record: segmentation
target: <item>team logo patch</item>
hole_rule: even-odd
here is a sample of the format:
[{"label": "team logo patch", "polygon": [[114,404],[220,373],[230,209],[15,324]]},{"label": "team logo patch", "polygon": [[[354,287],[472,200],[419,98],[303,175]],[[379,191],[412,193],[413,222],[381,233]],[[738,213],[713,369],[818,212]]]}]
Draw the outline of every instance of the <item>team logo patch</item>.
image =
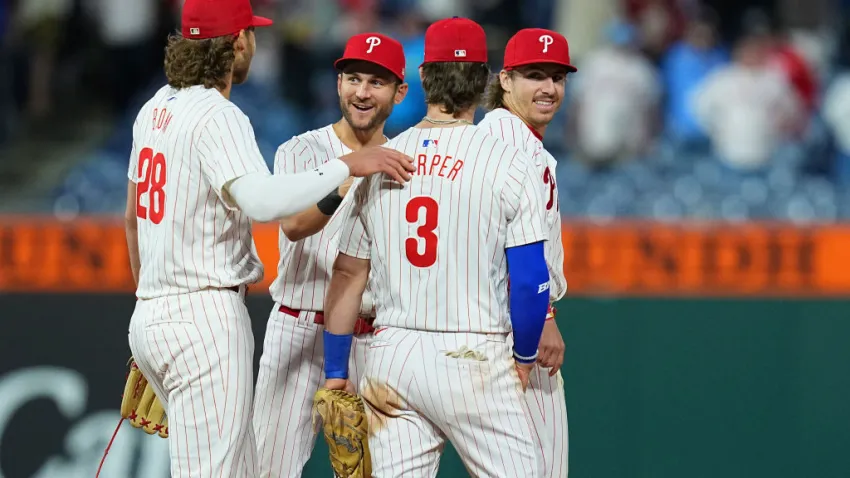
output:
[{"label": "team logo patch", "polygon": [[454,56],[457,58],[464,58],[468,55],[467,54],[466,50],[455,50],[454,52]]},{"label": "team logo patch", "polygon": [[372,53],[373,49],[377,46],[381,44],[381,40],[379,37],[373,36],[369,36],[371,37],[366,38],[366,42],[369,46],[366,52],[368,54]]},{"label": "team logo patch", "polygon": [[427,147],[432,146],[437,147],[438,145],[438,140],[426,139],[424,140],[423,141],[423,147]]},{"label": "team logo patch", "polygon": [[553,37],[549,35],[545,34],[539,37],[539,42],[543,43],[543,48],[542,52],[547,54],[549,45],[552,45],[554,41]]},{"label": "team logo patch", "polygon": [[194,28],[190,28],[190,34],[193,35],[199,35],[200,33],[200,29],[196,27],[192,27]]}]

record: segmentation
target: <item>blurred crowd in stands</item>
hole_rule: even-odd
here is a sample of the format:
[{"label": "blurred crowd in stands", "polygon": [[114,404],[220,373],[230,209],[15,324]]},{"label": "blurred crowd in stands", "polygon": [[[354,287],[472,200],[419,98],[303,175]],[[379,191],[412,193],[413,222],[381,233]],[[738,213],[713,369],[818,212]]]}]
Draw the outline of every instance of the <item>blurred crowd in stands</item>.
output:
[{"label": "blurred crowd in stands", "polygon": [[[271,165],[276,147],[291,136],[339,119],[333,64],[349,34],[378,29],[398,38],[406,48],[410,93],[388,120],[387,134],[394,135],[420,120],[425,111],[417,69],[421,62],[424,30],[431,21],[453,15],[470,16],[487,28],[493,71],[499,70],[504,42],[517,29],[530,26],[557,29],[570,40],[578,72],[569,77],[565,103],[544,141],[558,159],[562,214],[604,220],[625,217],[667,219],[832,221],[850,217],[850,28],[850,0],[813,0],[700,2],[695,0],[264,0],[255,2],[255,12],[274,18],[277,26],[257,32],[258,47],[249,83],[234,90],[233,99],[252,120],[262,152]],[[163,81],[161,69],[165,37],[179,25],[179,0],[0,0],[0,146],[38,133],[55,118],[100,113],[114,122],[113,134],[59,185],[50,206],[63,213],[110,213],[122,209],[130,125],[140,105]]]}]

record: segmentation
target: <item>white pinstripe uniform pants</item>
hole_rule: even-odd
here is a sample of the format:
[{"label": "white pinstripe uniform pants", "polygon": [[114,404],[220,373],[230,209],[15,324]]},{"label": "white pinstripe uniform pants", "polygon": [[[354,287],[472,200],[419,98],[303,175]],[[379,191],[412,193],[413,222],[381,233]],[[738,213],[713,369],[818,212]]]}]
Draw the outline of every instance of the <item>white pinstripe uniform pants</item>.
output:
[{"label": "white pinstripe uniform pants", "polygon": [[254,338],[242,288],[239,293],[227,289],[202,291],[147,300],[138,300],[130,323],[129,338],[130,347],[137,364],[162,401],[169,419],[169,446],[172,478],[252,478],[257,476],[255,442],[251,422]]},{"label": "white pinstripe uniform pants", "polygon": [[[512,357],[512,339],[505,334],[443,333],[396,328],[378,329],[367,348],[365,373],[361,379],[360,392],[367,406],[370,430],[370,448],[373,464],[373,476],[380,478],[435,477],[446,439],[452,443],[470,474],[475,477],[502,478],[538,478],[542,476],[542,461],[535,429],[532,424]],[[450,357],[445,353],[459,350],[464,346],[480,353],[479,357]]]},{"label": "white pinstripe uniform pants", "polygon": [[543,478],[568,478],[568,423],[563,379],[560,371],[554,376],[549,376],[549,370],[536,365],[530,375],[530,382],[524,396],[536,434],[536,438],[543,457],[544,472]]},{"label": "white pinstripe uniform pants", "polygon": [[[315,312],[299,311],[297,318],[279,311],[281,304],[276,303],[270,314],[264,340],[263,351],[259,366],[253,423],[257,440],[260,478],[295,478],[300,477],[314,447],[317,433],[312,424],[312,411],[313,397],[324,381],[324,358],[322,334],[323,326],[315,323]],[[356,387],[365,364],[365,350],[371,335],[364,334],[354,336],[349,365],[349,377]]]}]

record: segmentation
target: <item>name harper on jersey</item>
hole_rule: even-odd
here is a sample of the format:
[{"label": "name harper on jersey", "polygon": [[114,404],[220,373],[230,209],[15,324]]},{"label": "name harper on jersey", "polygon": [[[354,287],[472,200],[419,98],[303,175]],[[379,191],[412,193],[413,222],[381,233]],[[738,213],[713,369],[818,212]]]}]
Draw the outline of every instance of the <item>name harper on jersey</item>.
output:
[{"label": "name harper on jersey", "polygon": [[416,161],[416,175],[435,175],[454,181],[465,163],[459,159],[455,159],[451,156],[447,155],[443,156],[438,154],[430,155],[422,154],[418,154]]},{"label": "name harper on jersey", "polygon": [[168,112],[166,108],[153,108],[152,129],[155,130],[162,130],[164,133],[174,116]]}]

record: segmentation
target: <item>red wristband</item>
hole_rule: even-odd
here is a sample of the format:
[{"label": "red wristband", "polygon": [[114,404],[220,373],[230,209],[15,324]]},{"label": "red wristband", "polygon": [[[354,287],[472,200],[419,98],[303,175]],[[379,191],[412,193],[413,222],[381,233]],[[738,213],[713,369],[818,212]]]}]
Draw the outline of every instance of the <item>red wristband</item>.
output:
[{"label": "red wristband", "polygon": [[546,321],[553,320],[555,319],[556,311],[556,310],[551,303],[548,308],[546,317]]}]

